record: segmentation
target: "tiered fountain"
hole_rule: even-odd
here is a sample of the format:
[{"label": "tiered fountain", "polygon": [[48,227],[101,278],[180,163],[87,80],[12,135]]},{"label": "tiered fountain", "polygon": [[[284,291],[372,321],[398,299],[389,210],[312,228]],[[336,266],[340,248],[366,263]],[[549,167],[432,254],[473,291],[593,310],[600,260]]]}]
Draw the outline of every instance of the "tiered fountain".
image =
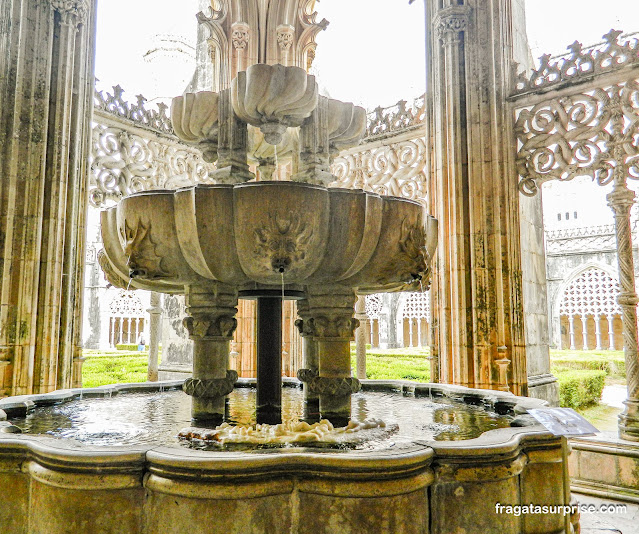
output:
[{"label": "tiered fountain", "polygon": [[[101,263],[112,284],[186,295],[188,331],[194,342],[193,377],[182,386],[192,398],[191,416],[198,424],[212,429],[226,418],[226,399],[238,377],[229,368],[229,343],[234,330],[237,298],[257,298],[258,352],[256,412],[258,421],[279,422],[281,400],[281,299],[298,299],[299,326],[305,341],[305,369],[299,374],[305,389],[306,415],[328,418],[338,427],[351,417],[351,397],[361,386],[351,375],[349,344],[358,321],[352,317],[356,294],[417,289],[428,284],[430,262],[435,248],[437,224],[416,201],[330,187],[330,162],[336,151],[359,142],[366,125],[363,109],[318,95],[316,80],[300,68],[256,63],[239,73],[228,88],[182,96],[173,102],[172,119],[175,131],[184,141],[199,145],[206,157],[217,162],[214,185],[199,185],[175,191],[146,191],[128,197],[101,215],[104,246]],[[415,437],[400,446],[390,440],[378,449],[322,452],[306,447],[237,452],[193,450],[172,442],[120,447],[83,446],[63,439],[27,434],[0,434],[0,532],[59,534],[68,532],[143,533],[230,532],[336,534],[375,532],[449,534],[453,532],[516,534],[573,532],[568,512],[523,516],[496,513],[495,504],[569,504],[566,443],[538,426],[519,428],[515,416],[544,403],[506,393],[435,384],[364,381],[364,389],[384,390],[401,396],[450,398],[508,415],[514,427],[497,429],[464,441],[428,441]],[[0,417],[24,415],[35,406],[46,406],[84,396],[110,396],[121,391],[158,388],[151,384],[62,391],[0,400]],[[292,181],[270,181],[280,162],[291,159]],[[297,6],[294,0],[272,0],[259,6],[281,16],[299,11],[274,9],[281,4]],[[242,44],[244,22],[225,28]],[[265,27],[274,17],[259,17],[266,41],[276,39]],[[260,182],[249,170],[248,161],[259,164]],[[277,37],[286,36],[292,26],[280,25]],[[464,419],[453,412],[448,423]],[[213,13],[222,23],[227,13]]]},{"label": "tiered fountain", "polygon": [[[216,185],[200,185],[176,191],[150,191],[132,195],[102,214],[102,231],[106,254],[100,262],[115,286],[130,278],[131,287],[186,294],[188,316],[184,322],[194,343],[193,377],[185,382],[184,390],[193,397],[192,417],[199,422],[220,423],[224,417],[225,396],[232,391],[237,375],[229,367],[229,343],[236,325],[237,298],[257,298],[257,422],[278,422],[281,400],[281,298],[298,298],[300,332],[308,339],[306,368],[299,375],[308,391],[307,403],[318,396],[321,415],[342,426],[350,419],[350,395],[359,390],[359,381],[351,377],[350,342],[358,322],[353,317],[356,294],[417,288],[428,283],[430,261],[436,244],[436,220],[426,215],[418,202],[361,191],[325,187],[334,180],[329,168],[332,156],[340,148],[358,143],[367,127],[364,109],[318,95],[316,80],[301,68],[255,64],[234,78],[230,90],[190,94],[174,99],[171,116],[179,137],[202,146],[205,154],[217,153]],[[258,127],[266,142],[277,146],[291,127],[299,127],[296,158],[297,168],[292,181],[253,181],[247,165],[248,138]]]}]

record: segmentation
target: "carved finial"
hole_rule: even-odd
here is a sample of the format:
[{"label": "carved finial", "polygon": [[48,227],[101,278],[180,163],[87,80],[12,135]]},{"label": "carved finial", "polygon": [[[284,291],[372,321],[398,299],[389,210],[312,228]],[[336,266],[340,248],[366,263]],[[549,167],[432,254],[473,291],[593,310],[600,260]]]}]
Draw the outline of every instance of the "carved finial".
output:
[{"label": "carved finial", "polygon": [[612,44],[619,44],[618,39],[618,38],[623,32],[619,30],[617,30],[611,29],[608,33],[603,35],[604,40],[609,43]]}]

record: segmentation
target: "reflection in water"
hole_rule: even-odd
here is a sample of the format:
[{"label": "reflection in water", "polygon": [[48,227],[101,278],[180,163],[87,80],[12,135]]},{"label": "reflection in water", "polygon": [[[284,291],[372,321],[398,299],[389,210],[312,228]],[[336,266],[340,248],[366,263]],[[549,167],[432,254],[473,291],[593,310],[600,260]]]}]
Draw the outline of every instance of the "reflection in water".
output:
[{"label": "reflection in water", "polygon": [[[190,397],[180,391],[169,391],[161,393],[139,393],[121,394],[109,399],[96,398],[72,401],[62,404],[40,408],[23,418],[13,418],[11,422],[22,428],[25,433],[43,434],[70,439],[83,444],[100,445],[140,445],[153,444],[178,445],[178,430],[190,425]],[[366,449],[382,448],[415,440],[460,440],[473,438],[488,430],[509,426],[509,418],[485,411],[482,407],[468,405],[447,399],[436,399],[405,397],[399,394],[367,392],[352,395],[353,419],[362,420],[373,417],[382,419],[389,425],[397,424],[400,431],[392,436],[392,443],[385,441],[363,445]],[[256,391],[252,388],[236,388],[228,398],[228,414],[230,422],[247,425],[255,424],[255,409]],[[304,419],[303,395],[301,389],[285,387],[282,393],[282,421],[297,421]]]}]

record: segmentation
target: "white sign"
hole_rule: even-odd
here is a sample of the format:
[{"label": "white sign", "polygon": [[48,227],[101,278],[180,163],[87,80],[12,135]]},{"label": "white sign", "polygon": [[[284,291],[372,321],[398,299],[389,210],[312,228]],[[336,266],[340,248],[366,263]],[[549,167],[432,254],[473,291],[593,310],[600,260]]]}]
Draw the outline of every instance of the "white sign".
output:
[{"label": "white sign", "polygon": [[592,435],[600,431],[583,417],[571,408],[542,408],[540,409],[533,409],[527,410],[531,415],[551,432],[555,435],[562,436]]}]

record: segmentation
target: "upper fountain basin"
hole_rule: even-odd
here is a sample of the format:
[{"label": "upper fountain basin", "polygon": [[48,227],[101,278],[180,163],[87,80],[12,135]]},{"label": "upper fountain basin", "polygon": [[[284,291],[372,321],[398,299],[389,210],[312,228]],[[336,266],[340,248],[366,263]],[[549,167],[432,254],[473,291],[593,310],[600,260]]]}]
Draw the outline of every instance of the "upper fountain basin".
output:
[{"label": "upper fountain basin", "polygon": [[427,283],[430,262],[437,240],[437,222],[425,213],[419,202],[401,198],[382,196],[360,190],[348,190],[294,182],[251,182],[241,184],[199,185],[175,191],[147,191],[124,198],[118,205],[102,212],[102,232],[106,256],[115,275],[126,281],[131,275],[133,287],[171,293],[184,292],[184,286],[199,285],[215,280],[241,288],[262,285],[280,287],[282,282],[300,285],[335,284],[366,292],[401,290]]}]

